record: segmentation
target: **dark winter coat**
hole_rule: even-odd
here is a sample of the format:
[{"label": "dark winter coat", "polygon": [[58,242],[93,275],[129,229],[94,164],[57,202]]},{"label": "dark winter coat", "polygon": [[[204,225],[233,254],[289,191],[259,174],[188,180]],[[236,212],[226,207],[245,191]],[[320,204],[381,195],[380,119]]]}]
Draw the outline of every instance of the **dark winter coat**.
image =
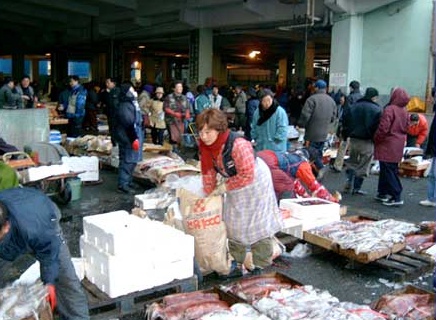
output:
[{"label": "dark winter coat", "polygon": [[436,131],[435,127],[436,127],[435,117],[433,117],[428,138],[427,148],[426,149],[425,154],[430,157],[435,157],[436,155],[436,145],[435,147],[436,141]]},{"label": "dark winter coat", "polygon": [[327,94],[321,91],[314,94],[307,99],[302,110],[302,112],[298,121],[298,126],[305,128],[305,140],[313,142],[323,142],[327,139],[327,135],[332,123],[335,121],[337,112],[337,106],[333,99]]},{"label": "dark winter coat", "polygon": [[356,102],[351,106],[347,109],[343,119],[343,124],[344,130],[348,133],[348,137],[365,140],[372,140],[376,131],[377,130],[382,112],[382,108],[376,103],[369,99],[362,98]]},{"label": "dark winter coat", "polygon": [[347,97],[347,101],[349,105],[350,106],[351,106],[363,97],[362,92],[361,94],[360,90],[354,90],[356,91],[352,91]]},{"label": "dark winter coat", "polygon": [[374,155],[375,159],[384,162],[399,163],[403,156],[403,152],[405,144],[407,131],[409,123],[409,118],[406,106],[411,98],[403,88],[396,88],[392,93],[390,101],[382,114],[379,125],[374,137],[375,146]]},{"label": "dark winter coat", "polygon": [[134,140],[138,139],[138,135],[135,128],[140,127],[140,117],[133,102],[134,98],[132,94],[128,92],[129,93],[120,95],[119,100],[119,104],[115,111],[115,128],[114,133],[117,143],[121,144],[127,148],[131,148],[131,145]]},{"label": "dark winter coat", "polygon": [[28,253],[33,254],[40,263],[41,278],[44,283],[54,284],[59,272],[59,265],[58,256],[61,244],[61,231],[59,225],[60,212],[56,206],[44,193],[34,188],[13,188],[0,192],[0,201],[5,204],[9,211],[10,230],[0,242],[0,258],[10,261],[17,259],[20,255]]}]

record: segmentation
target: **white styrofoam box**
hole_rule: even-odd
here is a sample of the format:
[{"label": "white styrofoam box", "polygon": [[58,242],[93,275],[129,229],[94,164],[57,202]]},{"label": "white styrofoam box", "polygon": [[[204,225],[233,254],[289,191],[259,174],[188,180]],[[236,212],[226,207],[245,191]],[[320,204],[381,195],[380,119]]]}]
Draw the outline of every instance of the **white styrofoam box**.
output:
[{"label": "white styrofoam box", "polygon": [[282,232],[293,236],[302,239],[303,237],[303,222],[302,220],[290,217],[291,218],[283,219],[283,227],[281,231]]},{"label": "white styrofoam box", "polygon": [[334,215],[321,219],[301,219],[302,223],[302,230],[305,231],[318,227],[328,224],[333,222],[340,221],[340,216],[339,214],[335,216],[332,216]]},{"label": "white styrofoam box", "polygon": [[[279,204],[281,208],[286,208],[291,210],[292,217],[300,219],[327,219],[328,217],[332,217],[336,218],[340,211],[340,207],[338,203],[331,202],[323,199],[315,198],[298,198],[294,199],[282,199]],[[316,201],[320,204],[308,205],[301,204],[309,201]]]},{"label": "white styrofoam box", "polygon": [[83,181],[99,181],[99,161],[98,157],[94,156],[84,156],[78,157],[75,156],[71,157],[62,157],[62,163],[68,166],[72,172],[77,172],[86,171],[77,176]]},{"label": "white styrofoam box", "polygon": [[158,198],[152,198],[151,195],[143,194],[139,194],[141,195],[135,195],[134,200],[134,205],[144,210],[156,209],[158,205],[158,203],[162,200]]},{"label": "white styrofoam box", "polygon": [[194,257],[194,240],[193,236],[188,235],[181,231],[166,225],[158,221],[152,221],[148,219],[143,219],[135,215],[131,215],[126,211],[117,211],[108,213],[86,217],[83,219],[84,239],[102,251],[114,255],[128,255],[133,251],[141,252],[143,255],[147,255],[155,260],[162,260],[170,262]]},{"label": "white styrofoam box", "polygon": [[70,172],[70,171],[69,167],[63,164],[59,165],[41,166],[36,167],[32,167],[27,169],[29,182],[30,181],[36,181],[44,179],[52,176],[66,174]]},{"label": "white styrofoam box", "polygon": [[155,286],[156,279],[152,275],[154,268],[148,257],[144,255],[140,255],[136,252],[132,252],[129,258],[122,256],[119,257],[102,252],[96,247],[90,243],[84,240],[83,236],[80,237],[80,248],[81,254],[85,261],[85,276],[100,289],[112,298],[130,293],[135,291],[144,290]]},{"label": "white styrofoam box", "polygon": [[163,263],[155,264],[154,267],[153,277],[155,280],[154,286],[162,285],[171,282],[175,280],[180,280],[188,278],[194,276],[194,268],[193,261],[194,261],[193,257],[191,259],[187,259],[176,261],[169,263]]}]

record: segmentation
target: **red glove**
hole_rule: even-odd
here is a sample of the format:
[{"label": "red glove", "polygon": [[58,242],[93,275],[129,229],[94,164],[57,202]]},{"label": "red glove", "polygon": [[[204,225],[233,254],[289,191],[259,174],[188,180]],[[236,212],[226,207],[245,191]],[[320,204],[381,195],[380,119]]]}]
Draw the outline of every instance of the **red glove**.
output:
[{"label": "red glove", "polygon": [[48,293],[47,300],[51,307],[52,311],[56,308],[57,301],[56,300],[56,293],[55,286],[51,284],[48,284],[47,287]]},{"label": "red glove", "polygon": [[177,112],[175,112],[174,115],[175,118],[182,119],[183,115],[181,113]]},{"label": "red glove", "polygon": [[139,151],[140,145],[139,140],[137,139],[133,141],[132,145],[132,149],[135,151]]}]

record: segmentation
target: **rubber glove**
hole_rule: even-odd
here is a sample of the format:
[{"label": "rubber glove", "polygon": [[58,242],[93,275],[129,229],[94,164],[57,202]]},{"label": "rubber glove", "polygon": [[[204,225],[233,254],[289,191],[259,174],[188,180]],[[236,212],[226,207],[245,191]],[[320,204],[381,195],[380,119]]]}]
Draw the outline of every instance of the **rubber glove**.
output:
[{"label": "rubber glove", "polygon": [[139,151],[140,146],[139,141],[138,139],[137,139],[133,141],[132,145],[132,149],[135,151]]},{"label": "rubber glove", "polygon": [[56,300],[56,293],[55,286],[52,284],[48,284],[47,287],[48,293],[47,300],[51,307],[52,311],[56,308],[57,301]]},{"label": "rubber glove", "polygon": [[211,192],[210,196],[214,196],[223,195],[227,190],[225,183],[220,183],[222,184],[218,184],[215,189]]}]

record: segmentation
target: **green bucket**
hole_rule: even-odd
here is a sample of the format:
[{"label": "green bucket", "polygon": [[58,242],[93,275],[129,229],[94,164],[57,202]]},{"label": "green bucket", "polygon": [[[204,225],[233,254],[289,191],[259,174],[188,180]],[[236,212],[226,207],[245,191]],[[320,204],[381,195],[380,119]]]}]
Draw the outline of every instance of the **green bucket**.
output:
[{"label": "green bucket", "polygon": [[68,179],[67,183],[71,191],[71,201],[78,200],[81,198],[81,190],[82,182],[80,178],[79,178]]}]

